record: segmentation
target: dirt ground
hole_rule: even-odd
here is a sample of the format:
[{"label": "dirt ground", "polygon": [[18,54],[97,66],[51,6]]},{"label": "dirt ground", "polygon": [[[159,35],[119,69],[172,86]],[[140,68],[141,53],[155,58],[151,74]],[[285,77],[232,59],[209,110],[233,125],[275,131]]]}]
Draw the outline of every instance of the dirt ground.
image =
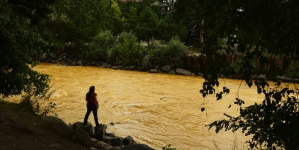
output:
[{"label": "dirt ground", "polygon": [[39,116],[32,113],[28,111],[24,110],[18,105],[11,103],[6,102],[0,99],[0,149],[9,150],[47,150],[64,149],[81,150],[90,149],[90,145],[89,145],[81,140],[73,134],[69,134],[69,132],[62,133],[57,131],[54,127],[50,125]]}]

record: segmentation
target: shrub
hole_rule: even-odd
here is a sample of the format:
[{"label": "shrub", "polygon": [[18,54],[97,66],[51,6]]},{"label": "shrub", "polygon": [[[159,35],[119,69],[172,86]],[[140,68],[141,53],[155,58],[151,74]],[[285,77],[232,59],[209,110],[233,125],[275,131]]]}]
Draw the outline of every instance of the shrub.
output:
[{"label": "shrub", "polygon": [[137,41],[137,37],[132,32],[122,32],[120,35],[118,39],[118,43],[116,49],[118,50],[116,50],[118,54],[117,58],[117,62],[118,64],[129,65],[137,65],[141,64],[143,57],[146,55],[143,47],[141,47],[139,42]]},{"label": "shrub", "polygon": [[96,36],[95,36],[89,46],[89,50],[87,56],[88,58],[95,59],[103,61],[107,61],[108,58],[109,60],[108,53],[115,45],[116,41],[115,37],[113,37],[113,34],[109,31],[103,31],[105,32],[101,32]]},{"label": "shrub", "polygon": [[274,88],[269,85],[264,79],[257,79],[253,82],[256,85],[258,94],[264,94],[265,98],[261,103],[257,103],[244,107],[242,106],[245,102],[237,97],[234,104],[239,105],[240,114],[236,117],[231,116],[227,114],[224,114],[228,119],[218,120],[208,125],[209,129],[215,127],[216,134],[222,129],[226,131],[230,130],[234,132],[240,130],[247,136],[251,136],[251,140],[246,141],[248,142],[251,149],[255,148],[262,149],[297,149],[299,142],[298,143],[299,136],[298,132],[299,132],[298,126],[299,120],[299,113],[298,90],[294,90],[287,86],[283,87],[280,82],[275,82]]},{"label": "shrub", "polygon": [[291,61],[289,66],[286,72],[287,74],[293,77],[294,77],[298,78],[299,76],[299,70],[298,72],[299,66],[298,68],[299,64],[299,61]]},{"label": "shrub", "polygon": [[[34,91],[38,89],[34,89],[31,85],[30,87],[27,87],[29,92],[25,93],[22,97],[21,101],[19,104],[19,105],[21,108],[33,113],[40,114],[44,116],[46,116],[50,114],[52,114],[57,117],[57,113],[56,113],[52,110],[56,108],[56,104],[52,102],[51,101],[48,105],[44,106],[44,104],[51,96],[54,92],[55,91],[50,91],[50,87],[48,86],[43,90],[38,92],[40,93],[36,95]],[[32,90],[29,90],[30,89]]]},{"label": "shrub", "polygon": [[155,57],[158,58],[157,62],[161,65],[169,64],[169,63],[178,67],[179,66],[181,66],[182,62],[182,58],[184,54],[185,53],[187,52],[187,48],[179,39],[179,37],[173,37],[167,45],[161,45],[157,48],[159,49],[155,51],[154,54]]}]

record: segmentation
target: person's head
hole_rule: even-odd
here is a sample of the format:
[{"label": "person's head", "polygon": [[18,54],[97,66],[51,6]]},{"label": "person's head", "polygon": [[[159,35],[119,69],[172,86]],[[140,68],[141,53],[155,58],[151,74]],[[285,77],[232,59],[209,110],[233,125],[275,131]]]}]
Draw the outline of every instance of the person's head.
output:
[{"label": "person's head", "polygon": [[95,91],[95,86],[90,86],[88,94],[89,93],[94,93]]}]

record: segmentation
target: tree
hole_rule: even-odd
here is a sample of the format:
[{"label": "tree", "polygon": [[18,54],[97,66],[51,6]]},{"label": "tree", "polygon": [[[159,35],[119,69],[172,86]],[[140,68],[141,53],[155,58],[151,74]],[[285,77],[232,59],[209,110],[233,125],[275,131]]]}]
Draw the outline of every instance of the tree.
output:
[{"label": "tree", "polygon": [[[90,42],[92,38],[102,31],[111,30],[115,26],[112,26],[113,21],[113,17],[109,13],[111,6],[111,1],[101,0],[82,1],[64,0],[60,0],[51,8],[55,11],[50,15],[51,19],[43,23],[43,27],[50,38],[52,40],[60,46],[56,53],[61,53],[61,51],[68,50],[69,53],[77,54],[77,57],[84,57],[85,53],[84,49],[87,49],[86,44]],[[64,43],[70,43],[67,45]]]},{"label": "tree", "polygon": [[175,21],[171,19],[172,17],[171,18],[172,13],[170,13],[163,19],[161,19],[158,25],[157,30],[157,38],[160,40],[168,42],[171,38],[175,36],[179,36],[181,40],[184,40],[187,32],[186,28],[183,25],[181,21]]},{"label": "tree", "polygon": [[[202,53],[206,54],[206,69],[203,76],[206,81],[203,83],[203,87],[200,91],[203,97],[215,93],[217,100],[221,100],[223,94],[230,93],[228,87],[223,87],[223,91],[216,93],[215,86],[219,86],[218,75],[237,75],[243,78],[249,87],[255,84],[258,94],[265,93],[265,98],[261,104],[257,104],[246,107],[242,107],[243,101],[238,97],[234,103],[240,106],[240,116],[236,117],[227,116],[229,120],[222,120],[216,121],[209,125],[211,127],[216,127],[216,132],[222,129],[234,131],[240,129],[248,135],[252,135],[252,139],[249,141],[251,148],[259,146],[266,148],[271,148],[278,146],[288,149],[293,149],[299,146],[299,142],[296,127],[291,125],[298,123],[297,115],[298,113],[298,90],[290,87],[282,88],[276,76],[287,74],[288,62],[298,60],[299,35],[298,33],[299,13],[296,7],[299,3],[299,1],[293,0],[284,0],[262,1],[257,0],[247,1],[239,0],[231,1],[227,0],[221,1],[215,1],[193,0],[188,1],[178,0],[174,9],[176,13],[175,17],[180,17],[193,12],[197,12],[199,21],[204,20],[204,24],[199,28],[209,32],[206,43],[204,44]],[[274,88],[268,88],[270,85],[266,80],[257,78],[252,78],[253,75],[258,75],[261,73],[265,73],[268,79],[276,81]],[[239,64],[232,62],[224,61],[229,57],[238,57],[242,60]],[[284,61],[286,65],[277,64],[276,57]],[[298,71],[297,67],[289,76],[293,76]],[[267,66],[259,70],[257,66],[261,67]],[[222,39],[226,43],[221,43]]]},{"label": "tree", "polygon": [[139,40],[146,40],[148,43],[149,45],[150,39],[152,39],[154,37],[158,24],[159,20],[157,14],[154,13],[150,7],[146,7],[145,10],[142,11],[139,18],[139,21],[137,29],[137,33]]},{"label": "tree", "polygon": [[1,65],[0,70],[0,95],[4,97],[23,94],[23,92],[32,94],[34,97],[42,93],[49,88],[48,81],[49,83],[49,75],[41,74],[31,68],[35,65],[42,53],[49,49],[49,44],[39,32],[36,27],[42,20],[47,18],[47,15],[50,11],[49,6],[52,2],[47,0],[37,1],[19,1],[0,1],[0,40],[1,41],[0,48],[1,52],[0,61]]},{"label": "tree", "polygon": [[107,54],[112,50],[116,43],[116,39],[110,31],[104,31],[106,32],[101,32],[96,36],[93,39],[90,43],[89,48],[90,50],[87,55],[89,59],[94,59],[102,61],[109,61],[110,58],[106,56],[110,56]]},{"label": "tree", "polygon": [[144,52],[138,41],[136,36],[132,32],[126,33],[128,32],[122,32],[119,37],[118,39],[117,46],[117,62],[118,64],[127,65],[136,65],[140,64],[144,56]]},{"label": "tree", "polygon": [[132,30],[134,33],[134,31],[136,27],[138,22],[137,9],[133,7],[131,7],[129,13],[128,19],[127,20],[128,24],[128,28],[127,30],[128,32]]},{"label": "tree", "polygon": [[112,3],[110,9],[109,8],[109,13],[111,16],[111,23],[110,23],[112,27],[111,26],[111,31],[116,35],[120,34],[122,31],[122,19],[121,17],[122,13],[118,4],[116,0],[111,0]]}]

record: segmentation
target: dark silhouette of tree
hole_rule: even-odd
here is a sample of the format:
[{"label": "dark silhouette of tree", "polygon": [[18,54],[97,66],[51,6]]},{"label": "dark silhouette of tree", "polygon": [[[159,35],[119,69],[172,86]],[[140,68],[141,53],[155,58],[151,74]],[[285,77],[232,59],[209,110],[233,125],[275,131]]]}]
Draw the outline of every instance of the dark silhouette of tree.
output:
[{"label": "dark silhouette of tree", "polygon": [[30,93],[33,95],[39,95],[45,90],[49,88],[48,83],[49,79],[48,75],[38,73],[31,68],[36,64],[41,54],[49,49],[49,44],[43,35],[39,33],[37,26],[45,19],[47,19],[47,14],[51,13],[49,6],[53,1],[42,0],[22,1],[15,0],[13,1],[0,1],[0,41],[1,41],[0,48],[1,53],[0,60],[0,95],[4,97],[23,94],[21,92]]},{"label": "dark silhouette of tree", "polygon": [[[235,131],[240,129],[247,135],[252,135],[252,139],[249,142],[251,148],[257,147],[264,148],[284,147],[286,149],[293,149],[297,148],[299,144],[298,135],[298,130],[295,125],[298,123],[298,88],[282,87],[280,84],[280,76],[287,75],[292,78],[298,77],[298,60],[299,36],[298,32],[299,16],[299,12],[297,8],[299,1],[293,0],[279,0],[265,1],[253,0],[249,1],[239,0],[232,1],[228,0],[219,1],[191,0],[186,1],[182,0],[178,0],[174,8],[176,18],[181,18],[188,14],[196,12],[197,16],[199,22],[204,20],[204,25],[199,26],[200,30],[208,31],[209,35],[202,47],[202,53],[206,55],[205,68],[204,76],[205,81],[200,92],[203,97],[213,94],[215,94],[217,100],[221,99],[223,94],[227,94],[230,92],[229,87],[223,87],[223,91],[216,91],[214,87],[219,86],[218,79],[219,75],[226,75],[237,76],[245,80],[249,87],[255,86],[257,89],[257,94],[264,94],[266,99],[260,104],[255,104],[247,107],[243,107],[244,101],[238,98],[234,103],[240,106],[240,115],[237,117],[232,117],[226,114],[229,119],[216,121],[207,126],[211,127],[215,127],[217,132],[220,130],[230,130]],[[255,78],[262,73],[266,75],[267,79]],[[267,82],[270,80],[274,80],[276,84],[272,86]],[[226,61],[229,58],[239,58],[238,60]],[[202,111],[206,111],[203,106]]]}]

